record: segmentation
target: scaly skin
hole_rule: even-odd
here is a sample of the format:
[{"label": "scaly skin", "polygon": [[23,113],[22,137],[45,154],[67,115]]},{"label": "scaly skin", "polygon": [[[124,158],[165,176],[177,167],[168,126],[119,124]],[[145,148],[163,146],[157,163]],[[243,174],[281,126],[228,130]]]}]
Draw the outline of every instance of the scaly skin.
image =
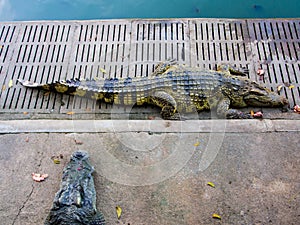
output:
[{"label": "scaly skin", "polygon": [[63,175],[60,190],[56,194],[51,211],[45,221],[44,225],[105,225],[105,221],[101,212],[97,211],[96,206],[96,192],[94,187],[94,183],[92,175],[94,168],[90,165],[88,152],[83,151],[77,151],[72,154],[70,161],[63,171]]},{"label": "scaly skin", "polygon": [[240,108],[249,106],[266,107],[288,107],[288,100],[274,92],[242,76],[244,73],[227,66],[220,66],[217,71],[205,70],[195,67],[190,67],[179,65],[173,60],[158,64],[150,77],[120,78],[96,80],[79,80],[75,79],[47,84],[38,84],[20,80],[21,84],[27,87],[39,88],[48,91],[54,91],[60,93],[85,97],[106,102],[107,103],[123,105],[141,105],[145,103],[156,105],[162,109],[161,114],[164,119],[179,119],[178,113],[185,113],[216,109],[218,117],[223,118],[251,118],[251,115],[243,113],[235,108]]}]

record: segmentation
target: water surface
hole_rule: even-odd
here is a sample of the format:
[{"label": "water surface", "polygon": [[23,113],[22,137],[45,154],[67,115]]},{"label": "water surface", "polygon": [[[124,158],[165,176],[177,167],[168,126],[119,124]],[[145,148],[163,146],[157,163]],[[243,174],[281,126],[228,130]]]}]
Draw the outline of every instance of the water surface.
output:
[{"label": "water surface", "polygon": [[0,21],[18,21],[23,20],[27,21],[34,20],[76,20],[99,19],[134,18],[211,18],[289,18],[300,17],[300,0],[0,0]]}]

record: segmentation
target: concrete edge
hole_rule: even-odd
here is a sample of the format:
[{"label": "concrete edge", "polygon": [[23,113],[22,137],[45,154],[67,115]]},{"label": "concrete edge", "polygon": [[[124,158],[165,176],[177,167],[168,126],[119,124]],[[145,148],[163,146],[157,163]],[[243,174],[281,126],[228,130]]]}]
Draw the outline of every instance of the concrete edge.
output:
[{"label": "concrete edge", "polygon": [[274,120],[264,119],[262,120],[195,120],[177,121],[155,120],[22,120],[0,121],[0,134],[29,133],[110,133],[133,132],[173,133],[223,133],[247,133],[280,132],[300,132],[300,120]]}]

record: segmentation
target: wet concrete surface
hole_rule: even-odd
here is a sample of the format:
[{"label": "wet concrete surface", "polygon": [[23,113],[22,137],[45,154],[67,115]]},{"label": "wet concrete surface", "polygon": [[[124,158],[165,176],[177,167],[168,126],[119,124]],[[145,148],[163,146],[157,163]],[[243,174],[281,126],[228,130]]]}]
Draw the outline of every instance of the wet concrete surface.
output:
[{"label": "wet concrete surface", "polygon": [[[51,208],[54,197],[59,188],[63,168],[67,163],[72,152],[80,149],[88,151],[95,169],[94,177],[97,194],[97,208],[103,212],[108,224],[124,224],[128,225],[145,224],[270,224],[299,224],[300,216],[300,158],[299,131],[284,132],[228,132],[219,134],[206,132],[171,132],[167,133],[136,131],[134,132],[73,133],[23,133],[1,134],[0,139],[0,149],[1,177],[0,190],[1,200],[0,209],[1,225],[12,225],[42,224]],[[48,178],[41,183],[33,181],[31,176],[32,172],[49,174]],[[51,157],[60,154],[64,155],[60,164],[54,164]],[[123,210],[121,218],[117,219],[115,206],[120,206]],[[221,216],[221,220],[211,217],[215,213]],[[206,184],[213,181],[215,188]],[[207,168],[200,164],[207,163]]]}]

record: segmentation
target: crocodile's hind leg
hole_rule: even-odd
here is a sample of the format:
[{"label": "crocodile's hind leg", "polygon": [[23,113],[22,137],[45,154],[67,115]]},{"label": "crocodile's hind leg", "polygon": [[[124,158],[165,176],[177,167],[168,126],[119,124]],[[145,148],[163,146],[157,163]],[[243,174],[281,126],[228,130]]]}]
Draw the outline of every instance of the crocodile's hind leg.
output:
[{"label": "crocodile's hind leg", "polygon": [[163,119],[170,120],[179,120],[180,118],[180,117],[177,111],[177,104],[175,100],[169,93],[162,91],[158,91],[153,94],[153,95],[149,97],[149,103],[157,106],[161,108],[161,115]]},{"label": "crocodile's hind leg", "polygon": [[243,76],[247,76],[249,75],[249,71],[248,68],[238,68],[231,66],[227,64],[219,64],[217,67],[217,71],[227,72],[228,73],[232,75]]},{"label": "crocodile's hind leg", "polygon": [[164,73],[165,72],[173,66],[177,65],[178,64],[176,60],[174,59],[167,59],[169,60],[158,63],[155,67],[155,69],[154,72],[150,75],[153,76],[157,76]]}]

